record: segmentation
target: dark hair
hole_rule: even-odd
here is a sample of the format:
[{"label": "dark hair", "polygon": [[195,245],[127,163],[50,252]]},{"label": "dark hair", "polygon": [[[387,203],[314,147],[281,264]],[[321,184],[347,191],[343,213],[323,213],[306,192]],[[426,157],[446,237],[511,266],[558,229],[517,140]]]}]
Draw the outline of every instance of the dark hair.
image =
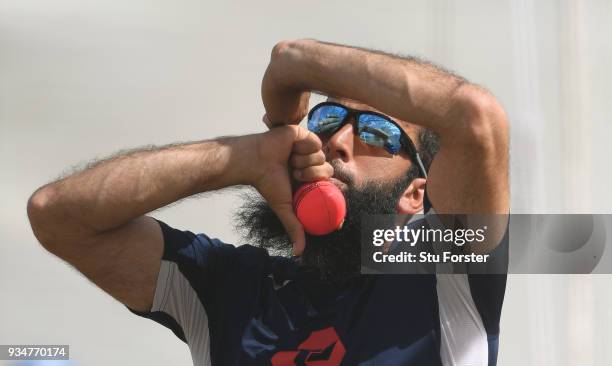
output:
[{"label": "dark hair", "polygon": [[[418,140],[416,143],[418,152],[425,169],[428,173],[432,160],[439,149],[439,136],[429,129],[421,127],[418,134]],[[413,178],[409,181],[419,176],[419,171],[415,163],[411,167],[408,171],[408,176]]]},{"label": "dark hair", "polygon": [[[429,172],[429,169],[435,155],[439,149],[439,137],[434,132],[427,128],[421,127],[418,134],[417,149],[426,172]],[[406,175],[405,180],[408,185],[417,177],[421,176],[420,171],[416,164],[413,162]],[[426,192],[424,202],[424,211],[427,212],[432,207]]]}]

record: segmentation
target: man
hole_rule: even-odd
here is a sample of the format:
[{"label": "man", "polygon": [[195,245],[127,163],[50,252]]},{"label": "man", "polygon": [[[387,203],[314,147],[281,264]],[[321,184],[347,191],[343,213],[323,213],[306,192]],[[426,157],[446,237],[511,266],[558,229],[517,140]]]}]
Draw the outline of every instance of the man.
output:
[{"label": "man", "polygon": [[[437,213],[507,214],[509,207],[508,166],[508,126],[504,111],[489,93],[463,79],[424,61],[306,39],[276,44],[262,83],[262,94],[269,132],[134,151],[100,162],[87,169],[38,189],[28,201],[28,214],[35,234],[45,248],[68,262],[135,313],[165,325],[189,345],[195,365],[380,365],[492,364],[496,363],[498,327],[506,277],[487,278],[423,275],[359,276],[357,236],[360,212],[413,214],[422,213],[428,201]],[[237,217],[259,246],[246,245],[235,247],[200,234],[177,230],[145,214],[190,195],[236,185],[251,185],[266,201],[246,205]],[[342,229],[325,237],[306,236],[292,209],[292,195],[297,183],[330,178],[345,193],[349,213]],[[308,130],[297,125],[306,115],[311,90],[330,96],[329,102],[310,111]],[[264,248],[284,249],[287,241],[295,258],[271,256]],[[439,137],[439,152],[436,143],[431,131]]]}]

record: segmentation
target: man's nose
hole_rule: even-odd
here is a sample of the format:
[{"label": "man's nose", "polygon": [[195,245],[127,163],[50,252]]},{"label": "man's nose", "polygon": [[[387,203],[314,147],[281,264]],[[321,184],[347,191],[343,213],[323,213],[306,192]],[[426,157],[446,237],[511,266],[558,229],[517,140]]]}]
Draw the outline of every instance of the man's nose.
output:
[{"label": "man's nose", "polygon": [[328,139],[324,145],[324,150],[327,160],[341,159],[343,162],[347,162],[351,160],[353,156],[353,142],[354,136],[353,131],[353,127],[351,123],[347,123],[337,131]]}]

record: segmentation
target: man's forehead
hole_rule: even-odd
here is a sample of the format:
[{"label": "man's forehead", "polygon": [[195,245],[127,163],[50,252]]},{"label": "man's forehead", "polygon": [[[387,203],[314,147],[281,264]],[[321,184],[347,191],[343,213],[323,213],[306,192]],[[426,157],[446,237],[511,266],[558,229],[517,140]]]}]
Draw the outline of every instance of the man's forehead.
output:
[{"label": "man's forehead", "polygon": [[327,99],[327,101],[341,104],[353,109],[359,110],[370,111],[381,113],[383,113],[375,108],[361,102],[347,98],[330,96]]},{"label": "man's forehead", "polygon": [[[372,111],[376,112],[387,115],[373,107],[361,102],[351,99],[342,97],[328,96],[327,101],[332,102],[338,103],[350,108],[358,110],[367,111]],[[389,116],[394,120],[399,123],[406,133],[412,138],[414,138],[419,128],[418,126],[412,123]]]}]

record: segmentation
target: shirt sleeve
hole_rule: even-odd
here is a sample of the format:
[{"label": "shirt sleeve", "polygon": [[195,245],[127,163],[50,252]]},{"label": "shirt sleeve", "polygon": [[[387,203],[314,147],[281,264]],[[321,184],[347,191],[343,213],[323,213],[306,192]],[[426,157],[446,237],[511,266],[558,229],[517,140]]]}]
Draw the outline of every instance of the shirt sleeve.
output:
[{"label": "shirt sleeve", "polygon": [[163,233],[164,247],[153,303],[150,311],[143,312],[128,308],[133,313],[142,317],[148,318],[170,329],[177,337],[189,345],[192,356],[196,355],[200,360],[210,357],[210,311],[207,311],[207,304],[216,301],[219,281],[236,265],[236,257],[247,248],[241,250],[233,245],[224,243],[217,239],[212,239],[204,234],[195,234],[189,231],[184,231],[173,228],[162,222],[158,221]]}]

